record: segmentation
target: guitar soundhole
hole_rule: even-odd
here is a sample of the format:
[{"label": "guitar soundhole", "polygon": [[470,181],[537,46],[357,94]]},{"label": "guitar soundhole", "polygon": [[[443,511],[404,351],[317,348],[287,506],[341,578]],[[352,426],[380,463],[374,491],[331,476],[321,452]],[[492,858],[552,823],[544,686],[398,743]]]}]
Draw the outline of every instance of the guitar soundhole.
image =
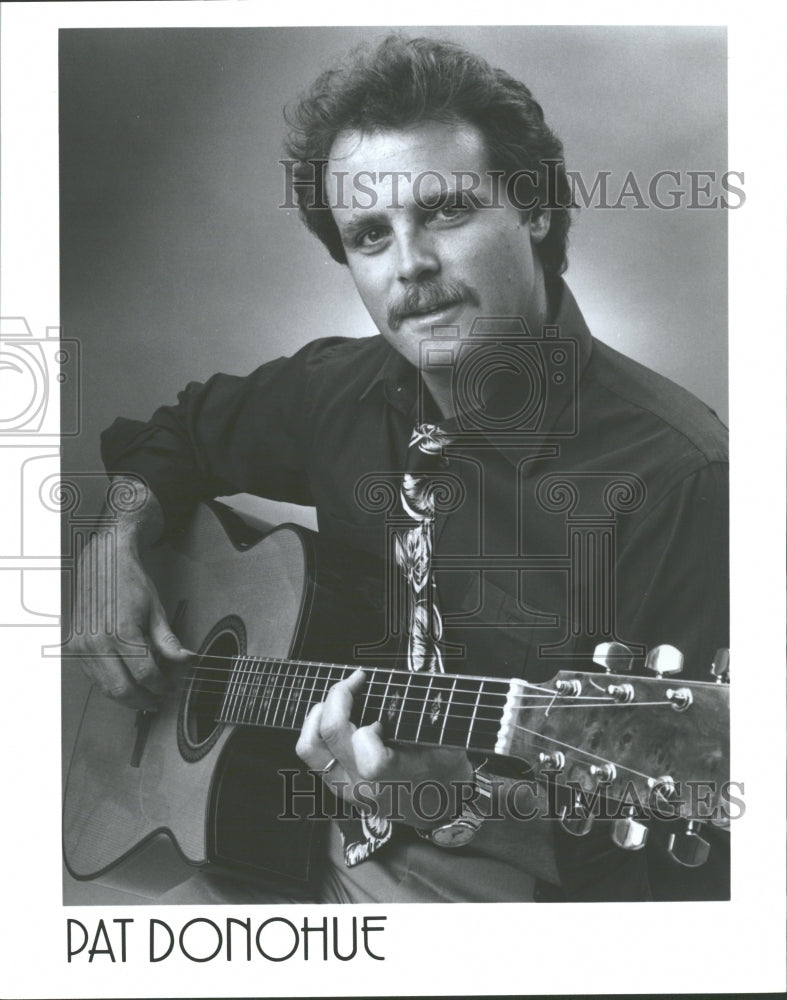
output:
[{"label": "guitar soundhole", "polygon": [[221,711],[234,659],[245,654],[246,640],[245,630],[240,620],[232,616],[218,623],[206,638],[201,647],[181,704],[178,722],[178,742],[180,751],[184,758],[191,761],[199,760],[212,748],[221,732],[224,725],[216,720]]}]

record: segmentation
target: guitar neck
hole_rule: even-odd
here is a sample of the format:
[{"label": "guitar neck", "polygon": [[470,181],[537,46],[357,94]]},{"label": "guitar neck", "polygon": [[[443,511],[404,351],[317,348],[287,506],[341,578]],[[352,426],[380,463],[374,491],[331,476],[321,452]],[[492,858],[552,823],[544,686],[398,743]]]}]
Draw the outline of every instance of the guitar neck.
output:
[{"label": "guitar neck", "polygon": [[[364,668],[367,678],[366,686],[357,697],[353,720],[359,727],[381,721],[386,739],[396,742],[468,749],[481,753],[494,753],[510,690],[510,681],[445,674],[422,674],[384,668]],[[329,687],[355,672],[353,666],[288,660],[241,657],[234,662],[217,721],[248,726],[299,731],[310,709],[324,700]]]}]

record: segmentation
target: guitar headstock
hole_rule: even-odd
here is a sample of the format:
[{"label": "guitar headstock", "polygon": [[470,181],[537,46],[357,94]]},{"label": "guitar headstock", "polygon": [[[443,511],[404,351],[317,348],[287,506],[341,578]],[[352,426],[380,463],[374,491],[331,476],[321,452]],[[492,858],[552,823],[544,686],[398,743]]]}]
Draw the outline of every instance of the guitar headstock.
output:
[{"label": "guitar headstock", "polygon": [[581,807],[572,833],[586,833],[588,805],[604,818],[615,819],[613,838],[621,847],[641,848],[634,818],[684,819],[694,823],[708,821],[724,823],[729,760],[729,652],[718,651],[707,682],[677,680],[675,675],[682,669],[682,655],[672,646],[655,647],[647,656],[645,666],[655,674],[651,677],[628,674],[632,658],[620,643],[609,643],[597,648],[593,659],[605,672],[560,671],[551,681],[534,686],[522,681],[506,734],[511,746],[506,752],[529,762],[537,776],[568,788],[572,804]]}]

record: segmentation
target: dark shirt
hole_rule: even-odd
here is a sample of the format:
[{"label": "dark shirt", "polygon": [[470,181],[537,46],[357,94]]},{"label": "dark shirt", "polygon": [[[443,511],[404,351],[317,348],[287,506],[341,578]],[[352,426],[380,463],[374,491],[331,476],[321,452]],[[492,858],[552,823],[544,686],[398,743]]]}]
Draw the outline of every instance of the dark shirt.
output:
[{"label": "dark shirt", "polygon": [[[594,643],[614,637],[642,651],[667,642],[685,653],[684,677],[705,680],[716,649],[728,645],[728,503],[726,430],[712,411],[685,390],[592,338],[568,288],[563,285],[556,325],[537,337],[518,335],[511,325],[481,330],[477,342],[494,343],[501,363],[486,372],[477,354],[453,359],[456,393],[470,399],[478,386],[487,408],[472,416],[460,402],[457,442],[446,450],[439,467],[462,502],[437,518],[435,567],[447,646],[445,670],[546,680],[564,666],[588,667]],[[413,425],[436,414],[415,370],[378,336],[365,339],[327,338],[314,341],[292,356],[267,363],[245,378],[220,373],[203,384],[190,383],[175,406],[160,408],[147,424],[120,418],[102,436],[102,451],[108,472],[139,474],[162,504],[168,530],[176,530],[200,499],[243,492],[315,507],[321,533],[381,555],[394,512],[378,482],[398,491]]]}]

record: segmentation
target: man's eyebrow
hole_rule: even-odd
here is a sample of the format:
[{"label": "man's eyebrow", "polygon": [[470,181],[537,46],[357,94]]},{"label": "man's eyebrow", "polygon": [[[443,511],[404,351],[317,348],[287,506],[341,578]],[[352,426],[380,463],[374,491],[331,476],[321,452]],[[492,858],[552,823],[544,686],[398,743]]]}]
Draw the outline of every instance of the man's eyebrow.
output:
[{"label": "man's eyebrow", "polygon": [[343,238],[350,238],[371,227],[382,226],[388,224],[388,219],[384,212],[368,210],[361,210],[358,214],[353,216],[345,222],[339,225],[339,231]]}]

